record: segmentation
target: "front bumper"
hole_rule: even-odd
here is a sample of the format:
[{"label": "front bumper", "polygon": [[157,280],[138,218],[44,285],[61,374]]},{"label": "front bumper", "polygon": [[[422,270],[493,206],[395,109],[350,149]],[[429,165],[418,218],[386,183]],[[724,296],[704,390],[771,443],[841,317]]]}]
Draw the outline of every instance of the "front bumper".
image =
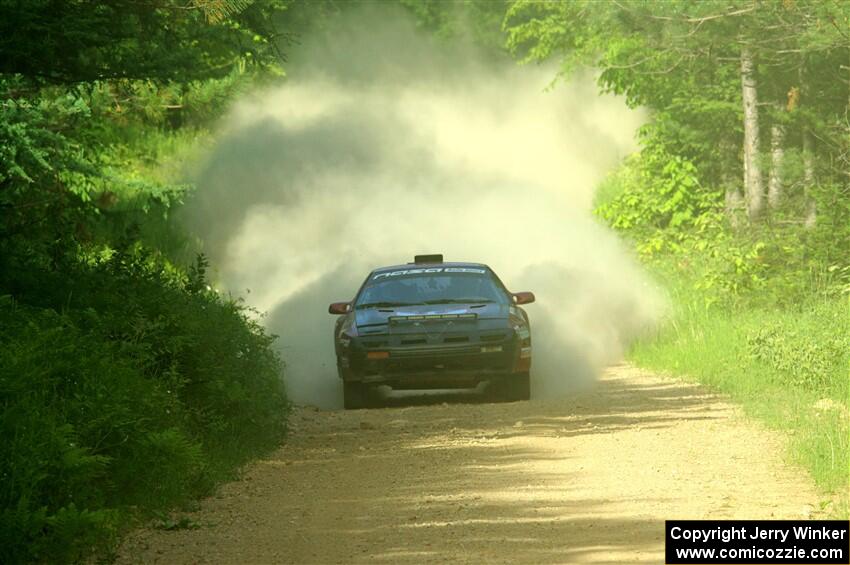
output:
[{"label": "front bumper", "polygon": [[352,340],[346,349],[338,351],[338,365],[341,378],[346,381],[377,385],[388,385],[395,389],[423,389],[468,388],[474,387],[485,381],[508,378],[517,373],[527,372],[530,368],[531,356],[530,336],[518,334],[511,329],[497,332],[443,335],[406,335],[399,339],[390,339],[386,336],[368,336]]}]

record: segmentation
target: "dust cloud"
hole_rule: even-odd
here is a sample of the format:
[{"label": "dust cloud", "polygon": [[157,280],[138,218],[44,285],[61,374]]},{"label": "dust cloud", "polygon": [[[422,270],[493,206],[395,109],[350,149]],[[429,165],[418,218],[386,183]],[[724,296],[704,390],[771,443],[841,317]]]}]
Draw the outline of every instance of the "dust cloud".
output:
[{"label": "dust cloud", "polygon": [[664,301],[615,236],[590,216],[595,186],[634,146],[634,134],[643,117],[616,97],[598,95],[592,74],[548,89],[554,75],[552,68],[526,67],[478,56],[468,45],[442,43],[420,33],[402,17],[387,18],[381,27],[349,17],[332,24],[291,53],[287,81],[243,99],[224,120],[222,135],[201,169],[196,198],[187,206],[190,221],[218,265],[221,284],[267,314],[265,323],[279,338],[289,394],[295,402],[334,408],[342,404],[332,342],[333,316],[326,314],[328,302],[351,299],[371,267],[409,262],[416,253],[443,253],[448,260],[488,263],[512,291],[534,290],[538,302],[528,306],[535,346],[532,385],[534,397],[562,394],[592,379],[607,364],[617,361],[629,341],[656,322]]}]

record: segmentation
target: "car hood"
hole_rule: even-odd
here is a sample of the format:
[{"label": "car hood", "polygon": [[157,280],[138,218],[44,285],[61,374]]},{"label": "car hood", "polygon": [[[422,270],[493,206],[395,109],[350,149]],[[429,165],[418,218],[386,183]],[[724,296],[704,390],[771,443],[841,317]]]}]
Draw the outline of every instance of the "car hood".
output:
[{"label": "car hood", "polygon": [[372,308],[355,311],[355,322],[358,327],[367,327],[387,324],[390,317],[395,317],[450,314],[475,314],[479,320],[508,319],[511,308],[509,304],[487,303],[471,303],[465,304],[418,305],[393,308]]}]

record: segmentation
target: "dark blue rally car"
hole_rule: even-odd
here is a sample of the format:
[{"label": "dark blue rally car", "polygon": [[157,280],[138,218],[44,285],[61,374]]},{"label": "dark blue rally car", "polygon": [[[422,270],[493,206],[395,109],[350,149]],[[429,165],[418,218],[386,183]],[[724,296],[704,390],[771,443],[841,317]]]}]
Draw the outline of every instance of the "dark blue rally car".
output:
[{"label": "dark blue rally car", "polygon": [[489,267],[483,264],[443,262],[443,255],[418,255],[414,263],[378,268],[371,272],[352,301],[332,303],[328,311],[339,316],[333,331],[339,375],[343,382],[345,408],[361,408],[369,405],[374,387],[385,385],[395,390],[407,390],[485,387],[500,400],[528,400],[530,393],[530,373],[532,346],[528,314],[518,305],[532,303],[536,299],[531,292],[511,293]]}]

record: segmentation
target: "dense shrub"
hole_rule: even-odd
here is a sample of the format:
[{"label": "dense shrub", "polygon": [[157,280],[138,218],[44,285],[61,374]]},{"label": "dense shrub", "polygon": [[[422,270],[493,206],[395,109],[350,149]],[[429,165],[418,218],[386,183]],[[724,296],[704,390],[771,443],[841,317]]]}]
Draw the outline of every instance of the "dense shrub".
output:
[{"label": "dense shrub", "polygon": [[818,214],[815,226],[807,227],[794,214],[800,213],[787,206],[773,212],[773,216],[749,225],[736,227],[724,210],[722,187],[702,186],[700,173],[691,162],[651,143],[603,182],[597,195],[595,214],[632,242],[643,261],[665,268],[674,263],[678,271],[674,276],[689,281],[695,294],[703,298],[706,306],[717,304],[783,305],[791,306],[814,295],[829,298],[850,295],[850,202],[837,186],[819,186],[811,192],[817,203]]},{"label": "dense shrub", "polygon": [[203,260],[185,277],[135,248],[88,264],[78,263],[73,272],[46,270],[26,278],[30,285],[3,283],[17,288],[14,298],[5,295],[0,303],[0,433],[4,439],[0,447],[0,562],[74,561],[115,538],[122,515],[160,510],[203,493],[245,459],[277,444],[284,430],[286,403],[282,385],[281,362],[269,347],[272,341],[241,304],[207,289]]},{"label": "dense shrub", "polygon": [[[673,230],[699,226],[709,215],[713,216],[719,210],[720,202],[716,192],[701,189],[698,174],[693,163],[679,156],[669,154],[663,148],[650,146],[631,158],[626,167],[617,172],[615,178],[608,180],[609,190],[613,190],[607,201],[599,203],[596,213],[615,229],[640,233],[646,235],[655,231],[667,229]],[[612,188],[612,184],[621,186]]]},{"label": "dense shrub", "polygon": [[815,307],[818,321],[816,325],[772,323],[750,331],[747,337],[747,351],[752,358],[768,365],[779,384],[790,385],[822,393],[825,389],[838,387],[843,382],[846,388],[847,379],[850,374],[850,319],[847,308],[828,308],[829,302]]}]

